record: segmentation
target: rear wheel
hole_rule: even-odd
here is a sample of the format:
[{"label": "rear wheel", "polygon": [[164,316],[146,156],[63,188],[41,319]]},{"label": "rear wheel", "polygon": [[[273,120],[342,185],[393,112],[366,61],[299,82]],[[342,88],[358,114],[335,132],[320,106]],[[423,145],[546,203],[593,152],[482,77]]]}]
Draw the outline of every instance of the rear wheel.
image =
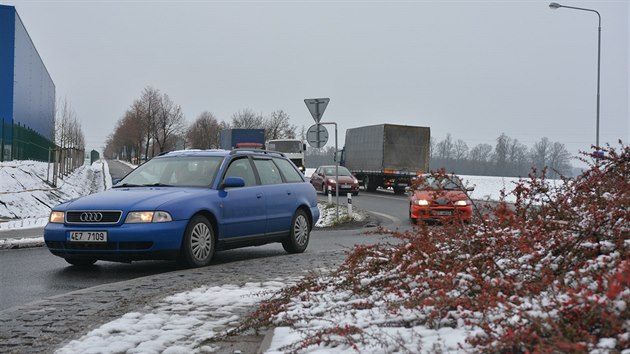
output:
[{"label": "rear wheel", "polygon": [[289,237],[282,242],[283,249],[289,253],[301,253],[305,251],[308,245],[311,227],[310,226],[309,220],[306,214],[303,210],[297,210],[293,217]]},{"label": "rear wheel", "polygon": [[369,177],[365,175],[364,180],[364,187],[366,191],[372,192],[376,191],[377,187],[377,185],[371,181]]},{"label": "rear wheel", "polygon": [[215,243],[214,234],[212,226],[208,219],[200,215],[197,215],[191,219],[186,229],[180,254],[180,263],[190,267],[198,267],[207,266],[210,262],[214,253]]},{"label": "rear wheel", "polygon": [[94,264],[97,260],[92,258],[73,258],[67,257],[69,258],[65,258],[66,262],[67,262],[72,265],[79,266],[89,266]]}]

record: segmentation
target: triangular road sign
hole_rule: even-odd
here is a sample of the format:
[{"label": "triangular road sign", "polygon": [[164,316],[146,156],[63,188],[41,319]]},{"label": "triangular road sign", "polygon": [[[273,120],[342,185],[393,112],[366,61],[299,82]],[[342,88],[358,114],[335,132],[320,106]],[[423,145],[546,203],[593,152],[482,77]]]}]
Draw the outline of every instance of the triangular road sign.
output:
[{"label": "triangular road sign", "polygon": [[329,98],[316,98],[314,99],[305,99],[304,101],[308,108],[316,123],[319,123],[324,112],[330,100]]}]

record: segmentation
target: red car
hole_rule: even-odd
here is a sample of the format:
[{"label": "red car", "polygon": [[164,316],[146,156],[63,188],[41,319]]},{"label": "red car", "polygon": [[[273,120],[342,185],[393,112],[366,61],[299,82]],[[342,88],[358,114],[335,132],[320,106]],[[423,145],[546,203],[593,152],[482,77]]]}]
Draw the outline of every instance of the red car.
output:
[{"label": "red car", "polygon": [[410,190],[409,205],[409,217],[412,223],[416,224],[419,220],[433,222],[438,222],[448,219],[457,218],[466,222],[470,222],[472,218],[472,203],[466,192],[475,189],[471,187],[466,188],[458,177],[454,175],[433,175],[428,174],[419,176]]},{"label": "red car", "polygon": [[[322,191],[325,195],[330,190],[333,195],[335,193],[337,181],[335,177],[335,165],[329,165],[327,166],[320,166],[312,175],[310,181],[313,186],[317,191]],[[351,173],[348,169],[342,166],[339,166],[337,171],[339,183],[339,193],[351,193],[356,196],[359,192],[359,182]]]}]

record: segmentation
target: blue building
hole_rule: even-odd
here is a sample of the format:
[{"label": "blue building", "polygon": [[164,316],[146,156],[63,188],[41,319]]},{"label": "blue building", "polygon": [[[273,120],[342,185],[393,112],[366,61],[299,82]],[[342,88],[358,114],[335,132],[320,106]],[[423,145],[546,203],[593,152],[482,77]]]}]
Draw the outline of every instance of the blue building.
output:
[{"label": "blue building", "polygon": [[11,159],[11,150],[14,145],[16,138],[13,133],[13,126],[18,124],[35,132],[51,142],[54,141],[55,95],[55,86],[52,79],[16,10],[13,6],[0,5],[0,119],[3,123],[1,126],[0,137],[3,144],[1,160]]}]

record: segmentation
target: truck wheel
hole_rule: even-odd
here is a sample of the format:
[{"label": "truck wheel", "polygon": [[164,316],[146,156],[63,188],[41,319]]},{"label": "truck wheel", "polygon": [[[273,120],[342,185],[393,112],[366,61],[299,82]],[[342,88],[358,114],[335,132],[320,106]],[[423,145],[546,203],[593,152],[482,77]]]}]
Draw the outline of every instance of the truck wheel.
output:
[{"label": "truck wheel", "polygon": [[289,253],[301,253],[305,251],[308,245],[309,241],[311,227],[310,226],[309,220],[306,214],[303,210],[297,210],[292,220],[288,238],[281,242],[285,251]]},{"label": "truck wheel", "polygon": [[376,184],[372,183],[367,175],[364,179],[364,187],[366,191],[372,192],[376,191],[377,187]]},{"label": "truck wheel", "polygon": [[404,188],[396,187],[394,189],[394,193],[397,195],[401,195],[405,193],[405,189]]}]

